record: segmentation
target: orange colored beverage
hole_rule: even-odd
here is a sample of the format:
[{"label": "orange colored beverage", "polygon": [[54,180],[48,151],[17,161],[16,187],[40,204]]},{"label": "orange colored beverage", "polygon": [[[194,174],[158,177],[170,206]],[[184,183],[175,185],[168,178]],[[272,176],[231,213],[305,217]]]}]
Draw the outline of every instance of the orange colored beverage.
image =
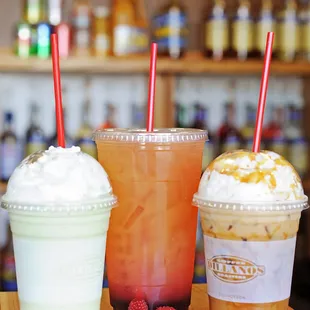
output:
[{"label": "orange colored beverage", "polygon": [[111,305],[116,309],[127,310],[131,301],[135,299],[142,299],[147,303],[150,310],[163,306],[171,306],[178,310],[187,309],[190,303],[193,274],[197,220],[197,210],[191,203],[192,196],[197,190],[200,178],[203,149],[206,138],[206,132],[201,130],[187,129],[165,129],[149,133],[144,130],[132,130],[108,129],[96,131],[95,138],[98,149],[98,157],[101,164],[107,171],[115,193],[119,200],[119,206],[112,211],[107,241],[107,265]]}]

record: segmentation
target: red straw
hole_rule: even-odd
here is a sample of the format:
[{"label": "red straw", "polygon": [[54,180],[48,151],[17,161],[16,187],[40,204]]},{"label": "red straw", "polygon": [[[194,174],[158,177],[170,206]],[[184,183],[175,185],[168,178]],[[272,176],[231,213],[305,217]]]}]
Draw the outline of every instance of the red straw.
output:
[{"label": "red straw", "polygon": [[255,131],[254,136],[253,147],[252,152],[260,152],[260,145],[262,133],[264,114],[266,103],[267,92],[268,86],[270,67],[272,55],[272,51],[274,38],[274,32],[268,32],[266,46],[264,64],[263,73],[261,83],[260,94],[259,98],[257,114]]},{"label": "red straw", "polygon": [[152,43],[151,49],[150,70],[149,86],[148,101],[148,110],[147,127],[147,131],[149,132],[153,131],[154,127],[154,113],[155,97],[156,77],[156,73],[157,53],[157,45],[156,43]]},{"label": "red straw", "polygon": [[55,102],[56,122],[58,141],[58,145],[61,147],[65,148],[65,136],[64,123],[62,103],[61,79],[60,72],[59,57],[58,38],[56,34],[52,34],[51,37],[52,58],[53,70],[54,88]]}]

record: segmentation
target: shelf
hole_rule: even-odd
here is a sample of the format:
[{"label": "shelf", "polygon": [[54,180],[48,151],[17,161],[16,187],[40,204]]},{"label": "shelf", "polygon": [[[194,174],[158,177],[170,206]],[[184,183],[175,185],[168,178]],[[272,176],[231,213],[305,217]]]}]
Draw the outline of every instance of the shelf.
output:
[{"label": "shelf", "polygon": [[[157,72],[161,74],[198,74],[202,73],[217,74],[261,74],[263,64],[263,60],[250,60],[243,63],[233,59],[229,59],[218,62],[205,58],[199,53],[189,53],[188,56],[178,60],[172,60],[166,57],[158,59]],[[148,73],[149,69],[149,56],[141,56],[121,58],[112,57],[104,58],[73,56],[69,58],[61,60],[61,68],[62,72],[71,73],[113,73],[117,74],[144,73]],[[20,73],[24,72],[35,73],[50,73],[52,66],[50,60],[43,60],[36,58],[22,59],[15,56],[7,48],[0,50],[0,72],[15,72]],[[289,75],[310,76],[310,63],[300,61],[292,63],[284,63],[275,60],[272,64],[271,73],[274,75]]]}]

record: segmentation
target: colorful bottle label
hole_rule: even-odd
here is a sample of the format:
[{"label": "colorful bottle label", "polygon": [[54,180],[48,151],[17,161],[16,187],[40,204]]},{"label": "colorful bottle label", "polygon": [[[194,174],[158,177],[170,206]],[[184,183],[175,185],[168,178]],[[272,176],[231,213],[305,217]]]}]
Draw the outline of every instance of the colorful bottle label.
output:
[{"label": "colorful bottle label", "polygon": [[178,9],[171,9],[168,13],[161,15],[156,16],[154,19],[155,35],[158,45],[159,50],[166,50],[171,49],[169,50],[184,48],[186,47],[187,21],[186,15]]},{"label": "colorful bottle label", "polygon": [[265,241],[245,241],[227,240],[204,236],[207,275],[208,283],[208,294],[213,297],[222,300],[239,303],[268,303],[275,302],[287,299],[290,295],[292,275],[295,251],[296,237],[285,240]]},{"label": "colorful bottle label", "polygon": [[286,150],[287,144],[285,139],[283,138],[274,138],[269,141],[269,149],[274,152],[279,154],[286,158]]},{"label": "colorful bottle label", "polygon": [[2,179],[7,180],[9,179],[15,168],[16,168],[20,161],[20,150],[18,145],[14,139],[7,139],[5,142],[1,143],[0,148],[0,171]]},{"label": "colorful bottle label", "polygon": [[206,24],[205,35],[205,46],[208,50],[212,50],[216,54],[217,51],[220,52],[227,50],[229,46],[229,37],[228,22],[224,14],[222,16],[212,17],[208,20]]},{"label": "colorful bottle label", "polygon": [[247,17],[241,18],[239,17],[234,20],[232,28],[232,45],[234,50],[241,53],[247,53],[253,49],[253,23],[251,19]]},{"label": "colorful bottle label", "polygon": [[94,44],[96,55],[107,55],[110,49],[110,38],[108,34],[103,34],[97,33],[95,36],[94,40]]},{"label": "colorful bottle label", "polygon": [[133,48],[133,52],[136,53],[143,53],[147,52],[149,44],[147,28],[136,27],[133,30],[133,42],[132,40]]},{"label": "colorful bottle label", "polygon": [[134,27],[129,25],[117,25],[114,29],[114,40],[113,49],[114,55],[118,56],[122,56],[130,54],[133,52],[132,41],[132,39],[134,35]]},{"label": "colorful bottle label", "polygon": [[46,143],[44,139],[41,135],[34,133],[27,142],[26,149],[26,153],[25,155],[27,156],[41,150],[45,150],[46,148]]}]

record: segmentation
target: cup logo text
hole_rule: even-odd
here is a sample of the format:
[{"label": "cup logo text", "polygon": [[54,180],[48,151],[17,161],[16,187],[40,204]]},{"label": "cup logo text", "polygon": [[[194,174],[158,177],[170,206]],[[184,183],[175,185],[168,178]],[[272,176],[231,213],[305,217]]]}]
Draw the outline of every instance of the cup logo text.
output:
[{"label": "cup logo text", "polygon": [[240,283],[244,283],[252,280],[259,276],[265,275],[265,267],[257,265],[254,263],[246,259],[234,256],[219,255],[207,260],[207,266],[208,270],[212,272],[215,277],[221,281],[235,284]]}]

